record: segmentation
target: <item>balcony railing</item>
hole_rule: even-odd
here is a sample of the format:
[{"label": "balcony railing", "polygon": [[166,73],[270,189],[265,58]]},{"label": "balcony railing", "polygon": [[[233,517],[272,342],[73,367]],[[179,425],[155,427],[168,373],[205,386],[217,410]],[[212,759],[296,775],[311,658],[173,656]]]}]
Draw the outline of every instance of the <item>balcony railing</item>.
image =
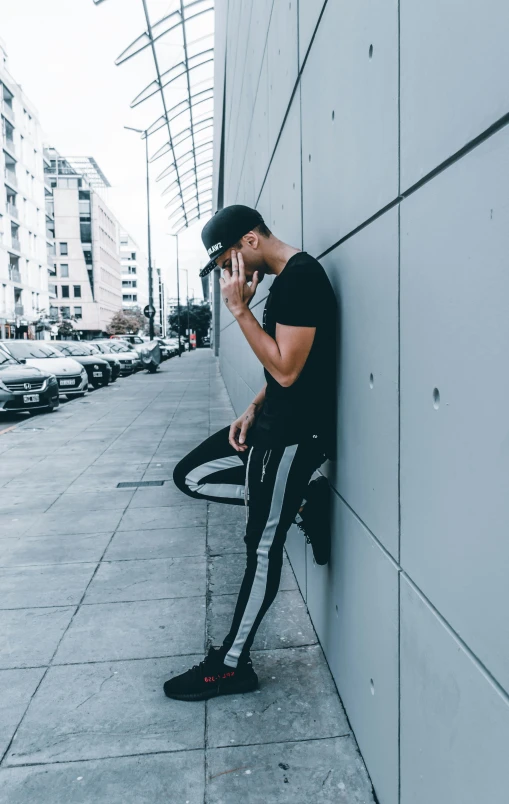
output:
[{"label": "balcony railing", "polygon": [[11,238],[12,248],[18,251],[22,250],[21,249],[21,246],[20,241],[17,237],[12,236]]},{"label": "balcony railing", "polygon": [[7,210],[10,215],[17,220],[19,219],[19,213],[17,207],[13,204],[9,202],[7,204]]},{"label": "balcony railing", "polygon": [[14,122],[15,118],[14,112],[11,106],[10,106],[4,101],[2,101],[2,113],[4,113],[7,118]]},{"label": "balcony railing", "polygon": [[18,268],[15,267],[10,265],[9,268],[9,276],[10,280],[16,282],[21,283],[21,274]]},{"label": "balcony railing", "polygon": [[14,307],[16,316],[17,315],[23,315],[24,313],[24,308],[23,304],[19,303],[16,303]]}]

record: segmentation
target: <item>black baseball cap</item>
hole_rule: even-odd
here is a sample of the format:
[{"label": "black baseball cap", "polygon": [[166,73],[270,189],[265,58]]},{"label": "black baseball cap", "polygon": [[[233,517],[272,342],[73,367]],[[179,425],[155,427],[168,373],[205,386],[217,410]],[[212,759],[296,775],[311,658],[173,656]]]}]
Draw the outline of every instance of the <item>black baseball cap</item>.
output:
[{"label": "black baseball cap", "polygon": [[202,231],[202,240],[210,259],[206,266],[200,272],[200,277],[206,276],[215,268],[215,259],[233,246],[248,232],[263,223],[263,218],[257,210],[243,205],[231,205],[216,212],[204,227]]}]

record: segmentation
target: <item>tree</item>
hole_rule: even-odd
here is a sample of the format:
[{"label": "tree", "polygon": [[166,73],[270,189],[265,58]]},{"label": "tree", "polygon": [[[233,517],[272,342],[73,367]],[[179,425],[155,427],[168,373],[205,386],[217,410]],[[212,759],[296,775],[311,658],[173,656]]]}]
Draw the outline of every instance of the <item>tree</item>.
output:
[{"label": "tree", "polygon": [[145,327],[145,317],[139,308],[133,308],[130,310],[120,310],[114,314],[107,328],[108,334],[136,334]]},{"label": "tree", "polygon": [[[211,321],[211,312],[210,305],[206,302],[199,304],[189,304],[189,321],[191,330],[195,331],[197,335],[197,345],[199,345],[202,338],[208,335]],[[180,310],[180,335],[185,335],[187,327],[188,316],[187,305],[181,305]],[[168,321],[171,330],[178,333],[178,316],[176,311],[169,316]]]}]

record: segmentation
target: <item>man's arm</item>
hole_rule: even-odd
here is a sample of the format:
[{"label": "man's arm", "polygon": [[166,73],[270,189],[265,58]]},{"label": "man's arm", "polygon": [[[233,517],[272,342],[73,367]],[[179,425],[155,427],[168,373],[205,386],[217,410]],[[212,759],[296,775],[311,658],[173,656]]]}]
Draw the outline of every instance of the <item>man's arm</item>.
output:
[{"label": "man's arm", "polygon": [[250,287],[246,281],[242,255],[232,250],[231,255],[232,268],[227,270],[221,281],[221,290],[224,301],[236,319],[250,346],[264,367],[281,386],[289,387],[297,380],[304,366],[312,346],[316,328],[312,327],[292,326],[277,324],[275,340],[264,331],[250,310],[248,306],[256,291],[258,280],[256,272]]},{"label": "man's arm", "polygon": [[261,391],[257,395],[251,404],[255,408],[255,412],[258,413],[265,399],[267,386],[265,384]]},{"label": "man's arm", "polygon": [[265,332],[249,309],[245,309],[235,316],[241,329],[253,351],[264,367],[282,387],[289,387],[297,380],[304,366],[312,346],[316,329],[315,327],[300,327],[277,324],[275,340]]},{"label": "man's arm", "polygon": [[252,427],[264,401],[266,392],[266,384],[242,415],[235,420],[230,427],[229,436],[229,443],[236,451],[240,452],[244,451],[248,448],[245,442],[248,429]]}]

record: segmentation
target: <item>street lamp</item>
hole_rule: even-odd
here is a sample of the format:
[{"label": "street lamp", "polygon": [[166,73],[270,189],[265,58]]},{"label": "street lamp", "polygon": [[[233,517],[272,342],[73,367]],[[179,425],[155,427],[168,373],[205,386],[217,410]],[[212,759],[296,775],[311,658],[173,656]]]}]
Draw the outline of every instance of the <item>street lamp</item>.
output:
[{"label": "street lamp", "polygon": [[149,294],[149,306],[150,310],[149,321],[149,337],[151,341],[154,339],[154,316],[151,311],[154,309],[153,300],[152,271],[151,235],[150,204],[149,164],[148,141],[147,131],[127,126],[123,126],[127,130],[133,131],[142,135],[142,139],[145,139],[146,163],[146,182],[147,204],[147,224],[148,246],[148,272]]},{"label": "street lamp", "polygon": [[177,301],[178,335],[178,354],[181,358],[181,344],[180,321],[180,295],[179,272],[179,245],[178,234],[171,234],[170,232],[169,236],[176,238],[176,264],[177,286]]},{"label": "street lamp", "polygon": [[181,269],[186,272],[186,286],[187,308],[187,333],[188,331],[189,345],[190,343],[190,321],[189,300],[189,296],[188,273],[189,273],[188,269]]}]

